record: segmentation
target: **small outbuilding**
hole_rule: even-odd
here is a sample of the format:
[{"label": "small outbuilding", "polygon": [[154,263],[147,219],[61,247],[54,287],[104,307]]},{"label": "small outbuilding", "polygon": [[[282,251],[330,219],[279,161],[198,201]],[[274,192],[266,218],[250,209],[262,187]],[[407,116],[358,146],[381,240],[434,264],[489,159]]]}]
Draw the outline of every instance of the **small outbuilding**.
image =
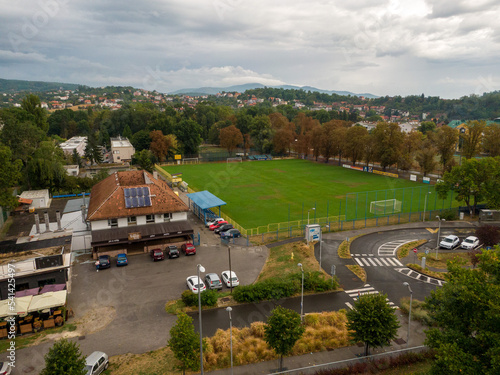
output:
[{"label": "small outbuilding", "polygon": [[48,189],[42,189],[44,190],[39,190],[25,191],[19,196],[20,198],[32,200],[30,207],[31,208],[39,209],[40,208],[46,208],[50,207],[50,197]]}]

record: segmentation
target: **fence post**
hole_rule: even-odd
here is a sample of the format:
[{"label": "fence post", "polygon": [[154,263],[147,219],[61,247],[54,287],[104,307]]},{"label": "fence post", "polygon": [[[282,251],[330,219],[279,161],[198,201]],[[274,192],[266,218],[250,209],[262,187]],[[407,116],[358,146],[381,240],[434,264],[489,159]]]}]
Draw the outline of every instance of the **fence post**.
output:
[{"label": "fence post", "polygon": [[378,217],[376,217],[376,227],[378,227]]},{"label": "fence post", "polygon": [[279,237],[279,229],[277,229],[276,234],[276,238],[278,241]]}]

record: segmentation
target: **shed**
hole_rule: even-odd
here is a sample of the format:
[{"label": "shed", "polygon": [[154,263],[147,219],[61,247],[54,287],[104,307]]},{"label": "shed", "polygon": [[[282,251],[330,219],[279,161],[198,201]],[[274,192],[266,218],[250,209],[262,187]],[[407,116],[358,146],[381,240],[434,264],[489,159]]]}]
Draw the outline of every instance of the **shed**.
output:
[{"label": "shed", "polygon": [[30,207],[37,208],[35,209],[42,208],[48,208],[50,205],[50,198],[48,189],[43,189],[45,190],[38,190],[24,191],[19,197],[23,199],[28,199],[32,200]]},{"label": "shed", "polygon": [[[189,201],[189,205],[192,209],[194,214],[195,214],[199,217],[206,223],[207,219],[212,218],[210,217],[220,216],[220,206],[227,204],[219,198],[208,191],[204,191],[188,194],[187,195]],[[211,208],[218,208],[218,214],[213,212]]]}]

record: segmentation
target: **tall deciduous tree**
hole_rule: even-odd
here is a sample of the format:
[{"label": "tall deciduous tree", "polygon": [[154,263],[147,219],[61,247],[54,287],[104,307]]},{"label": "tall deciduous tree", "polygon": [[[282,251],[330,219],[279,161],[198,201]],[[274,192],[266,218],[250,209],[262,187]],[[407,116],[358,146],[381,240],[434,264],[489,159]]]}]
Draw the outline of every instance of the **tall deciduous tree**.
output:
[{"label": "tall deciduous tree", "polygon": [[431,292],[431,296],[426,299],[425,307],[431,322],[430,329],[426,331],[426,344],[436,350],[436,358],[432,364],[431,374],[450,374],[491,375],[500,373],[500,326],[499,322],[500,300],[500,249],[497,245],[493,250],[485,251],[480,256],[479,269],[471,269],[463,268],[461,264],[453,261],[448,264],[448,272],[445,276],[447,282],[441,287]]},{"label": "tall deciduous tree", "polygon": [[352,309],[347,312],[347,327],[354,342],[365,342],[365,355],[369,355],[369,351],[370,347],[381,347],[388,344],[389,342],[397,337],[397,331],[400,325],[396,316],[393,308],[387,304],[387,296],[383,294],[367,294],[359,297]]},{"label": "tall deciduous tree", "polygon": [[462,140],[462,154],[466,159],[470,159],[480,153],[482,145],[482,141],[483,133],[486,127],[486,121],[481,121],[476,120],[474,121],[468,121],[466,124],[466,129],[465,133],[461,133],[460,137]]},{"label": "tall deciduous tree", "polygon": [[435,158],[437,151],[432,141],[427,139],[423,141],[422,146],[416,153],[415,158],[421,169],[425,177],[426,175],[434,171],[438,164]]},{"label": "tall deciduous tree", "polygon": [[244,111],[236,113],[236,126],[241,132],[243,136],[243,143],[244,155],[246,159],[246,155],[247,151],[250,147],[251,140],[249,134],[250,136],[250,128],[252,120],[252,117]]},{"label": "tall deciduous tree", "polygon": [[485,128],[484,132],[483,141],[483,149],[489,156],[493,157],[500,156],[500,124],[491,124]]},{"label": "tall deciduous tree", "polygon": [[199,355],[200,357],[199,344],[199,335],[195,332],[192,318],[184,313],[178,315],[176,324],[170,329],[170,339],[167,343],[174,354],[175,358],[180,362],[179,369],[183,371],[184,375],[186,370],[197,371],[200,366]]},{"label": "tall deciduous tree", "polygon": [[45,356],[45,368],[41,371],[40,375],[58,375],[62,374],[69,375],[83,375],[87,374],[85,359],[80,351],[79,346],[73,342],[71,342],[66,339],[60,339],[62,340],[56,341]]},{"label": "tall deciduous tree", "polygon": [[411,132],[403,134],[403,144],[402,144],[400,160],[398,161],[398,165],[399,169],[406,171],[410,170],[412,166],[415,159],[415,154],[420,148],[422,143],[423,137],[422,133],[415,131],[411,131]]},{"label": "tall deciduous tree", "polygon": [[153,155],[151,151],[149,150],[142,150],[140,151],[135,153],[133,158],[134,160],[134,164],[137,164],[140,168],[149,172],[152,173],[154,164],[153,163]]},{"label": "tall deciduous tree", "polygon": [[345,151],[345,155],[349,157],[354,165],[356,165],[356,162],[362,160],[363,158],[364,147],[368,133],[367,129],[365,127],[357,125],[358,126],[353,126],[347,129],[346,134]]},{"label": "tall deciduous tree", "polygon": [[163,161],[168,153],[168,145],[167,140],[161,130],[150,131],[150,136],[151,140],[150,149],[153,154],[158,161]]},{"label": "tall deciduous tree", "polygon": [[23,165],[21,159],[13,160],[11,150],[6,146],[0,144],[0,206],[8,208],[15,208],[18,204],[18,199],[13,194],[12,187],[18,183],[21,177],[21,170]]},{"label": "tall deciduous tree", "polygon": [[232,125],[220,130],[220,146],[226,148],[230,156],[234,150],[238,145],[243,143],[243,136],[240,130],[236,126]]},{"label": "tall deciduous tree", "polygon": [[67,174],[63,166],[65,158],[62,149],[56,145],[55,145],[53,141],[45,141],[41,143],[27,163],[26,171],[27,183],[30,188],[35,189],[59,189],[63,186]]},{"label": "tall deciduous tree", "polygon": [[198,123],[191,119],[183,119],[176,125],[174,129],[174,133],[181,145],[182,150],[184,155],[197,155],[199,147],[202,141],[201,135],[202,133],[202,128]]},{"label": "tall deciduous tree", "polygon": [[455,163],[453,158],[455,150],[457,145],[458,139],[458,132],[454,129],[446,125],[445,125],[440,128],[434,133],[430,133],[432,134],[431,138],[435,146],[440,157],[440,161],[443,168],[443,173],[450,170]]},{"label": "tall deciduous tree", "polygon": [[322,144],[323,130],[322,126],[318,124],[313,127],[306,135],[310,141],[310,147],[312,147],[313,151],[313,155],[316,161],[317,161],[322,152]]},{"label": "tall deciduous tree", "polygon": [[300,315],[294,311],[278,306],[272,311],[272,312],[266,323],[264,338],[268,345],[273,348],[280,357],[280,372],[283,367],[283,356],[290,354],[297,340],[300,339],[305,331],[304,327],[301,323]]},{"label": "tall deciduous tree", "polygon": [[373,135],[376,142],[376,158],[380,163],[381,167],[385,170],[389,166],[396,164],[400,158],[403,140],[403,135],[398,124],[396,123],[379,122],[373,131]]},{"label": "tall deciduous tree", "polygon": [[257,115],[252,121],[250,128],[250,133],[252,137],[254,145],[258,148],[259,152],[264,153],[270,152],[272,149],[272,143],[273,131],[269,117],[265,115]]},{"label": "tall deciduous tree", "polygon": [[45,109],[41,108],[41,103],[40,98],[36,95],[32,94],[28,94],[21,102],[21,108],[33,116],[33,120],[34,124],[46,134],[49,128],[49,124],[47,120],[47,114]]}]

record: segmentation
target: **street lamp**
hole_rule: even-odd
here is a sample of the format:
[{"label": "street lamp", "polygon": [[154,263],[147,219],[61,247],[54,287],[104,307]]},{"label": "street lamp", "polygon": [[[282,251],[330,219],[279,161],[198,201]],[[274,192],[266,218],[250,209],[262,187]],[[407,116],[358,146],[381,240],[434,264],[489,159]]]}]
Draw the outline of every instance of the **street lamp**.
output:
[{"label": "street lamp", "polygon": [[[320,240],[319,257],[319,270],[321,273],[322,265],[322,243],[323,243],[322,239],[322,235],[320,236]],[[320,232],[321,234],[321,231]]]},{"label": "street lamp", "polygon": [[440,217],[441,216],[436,216],[439,222],[438,231],[437,243],[436,250],[436,261],[438,258],[438,252],[439,246],[440,234],[441,222],[443,221],[447,221],[443,218],[442,220]]},{"label": "street lamp", "polygon": [[308,210],[308,224],[309,226],[309,222],[310,212],[311,210],[315,210],[315,208],[312,208]]},{"label": "street lamp", "polygon": [[425,222],[425,217],[427,202],[427,198],[430,193],[431,195],[431,192],[429,192],[425,195],[424,206],[424,211],[423,218],[423,222]]},{"label": "street lamp", "polygon": [[231,313],[232,309],[229,305],[226,309],[226,310],[229,314],[230,330],[230,353],[231,371],[231,375],[233,375],[233,354],[232,335],[232,320]]},{"label": "street lamp", "polygon": [[303,321],[303,302],[304,284],[304,272],[302,263],[298,263],[297,266],[299,266],[301,269],[302,276],[301,291],[301,321]]},{"label": "street lamp", "polygon": [[412,290],[408,282],[404,282],[403,285],[407,286],[408,289],[410,293],[410,302],[409,315],[408,328],[407,345],[407,349],[409,345],[410,335],[410,327],[411,319],[412,301]]},{"label": "street lamp", "polygon": [[202,325],[201,304],[201,294],[200,283],[201,279],[200,276],[200,272],[205,272],[205,268],[200,264],[197,265],[198,285],[198,303],[199,321],[199,325],[200,347],[200,364],[201,374],[204,374],[203,363],[203,357],[202,338]]}]

